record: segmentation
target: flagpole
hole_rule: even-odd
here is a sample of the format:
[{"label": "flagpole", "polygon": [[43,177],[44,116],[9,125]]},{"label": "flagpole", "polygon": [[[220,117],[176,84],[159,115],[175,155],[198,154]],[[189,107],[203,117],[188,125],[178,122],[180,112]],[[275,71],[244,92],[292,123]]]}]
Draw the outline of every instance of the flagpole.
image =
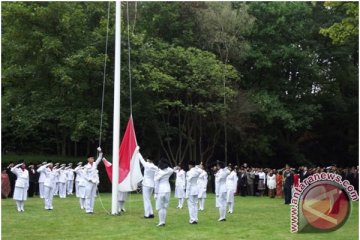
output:
[{"label": "flagpole", "polygon": [[116,3],[115,38],[115,62],[114,85],[114,104],[113,127],[113,140],[112,163],[112,203],[111,214],[114,215],[118,213],[118,198],[117,200],[118,193],[119,171],[119,151],[120,143],[119,145],[120,137],[120,84],[120,70],[121,40],[121,1],[117,0]]}]

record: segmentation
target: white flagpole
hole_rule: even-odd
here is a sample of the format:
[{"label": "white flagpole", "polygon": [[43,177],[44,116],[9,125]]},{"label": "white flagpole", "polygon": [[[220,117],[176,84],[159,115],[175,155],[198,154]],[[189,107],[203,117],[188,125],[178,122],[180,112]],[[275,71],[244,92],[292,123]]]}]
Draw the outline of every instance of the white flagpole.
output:
[{"label": "white flagpole", "polygon": [[120,139],[120,70],[121,40],[121,4],[119,0],[116,0],[116,18],[115,23],[116,27],[115,34],[115,62],[114,85],[114,104],[113,127],[113,140],[112,163],[112,206],[111,213],[114,215],[118,213],[118,198],[117,200],[118,192],[119,168],[119,151],[120,143],[119,145]]}]

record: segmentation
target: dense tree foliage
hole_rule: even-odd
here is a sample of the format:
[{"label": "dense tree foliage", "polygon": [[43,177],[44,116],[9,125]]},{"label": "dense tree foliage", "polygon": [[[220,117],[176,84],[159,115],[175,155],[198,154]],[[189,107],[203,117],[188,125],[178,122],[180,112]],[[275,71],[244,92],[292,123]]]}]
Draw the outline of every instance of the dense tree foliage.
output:
[{"label": "dense tree foliage", "polygon": [[[134,123],[142,153],[153,158],[166,157],[174,164],[191,160],[210,163],[227,155],[228,162],[279,167],[285,163],[314,165],[336,163],[340,165],[352,165],[358,162],[358,3],[352,2],[337,3],[305,2],[131,2],[128,6],[130,32],[127,36],[127,3],[123,3],[122,40],[122,92],[121,121],[123,128],[130,113],[129,101],[128,36],[131,43],[131,63]],[[110,151],[112,142],[112,125],[114,37],[114,3],[111,4],[109,30],[108,54],[105,55],[106,33],[108,2],[3,2],[2,7],[2,132],[3,152],[27,152],[66,155],[85,155],[98,145],[104,61],[107,63],[105,93],[104,123],[102,139],[104,151]]]}]

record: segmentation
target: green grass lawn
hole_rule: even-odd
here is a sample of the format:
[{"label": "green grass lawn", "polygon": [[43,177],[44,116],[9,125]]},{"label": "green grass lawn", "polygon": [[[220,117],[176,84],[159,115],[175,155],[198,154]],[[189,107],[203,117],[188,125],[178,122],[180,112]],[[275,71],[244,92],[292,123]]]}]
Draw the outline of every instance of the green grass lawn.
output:
[{"label": "green grass lawn", "polygon": [[[28,199],[25,204],[25,213],[17,213],[14,200],[2,199],[2,239],[23,239],[27,240],[36,239],[73,239],[158,239],[162,240],[169,239],[220,239],[224,240],[237,239],[259,239],[263,240],[272,239],[295,239],[327,239],[351,240],[359,238],[358,202],[354,202],[351,216],[343,227],[334,232],[324,233],[318,233],[294,234],[290,233],[289,219],[290,215],[290,206],[284,205],[282,199],[271,199],[267,197],[235,197],[236,201],[233,214],[227,214],[227,222],[217,222],[218,216],[218,210],[215,206],[214,194],[209,194],[205,204],[205,211],[199,213],[199,224],[193,226],[188,223],[189,217],[186,203],[183,209],[177,209],[177,199],[172,197],[167,215],[166,226],[161,228],[156,227],[158,220],[156,211],[154,219],[143,219],[143,211],[142,196],[138,194],[131,194],[125,205],[127,212],[119,216],[108,215],[102,208],[99,197],[96,198],[95,209],[95,215],[86,215],[79,207],[78,199],[73,196],[64,199],[54,198],[54,211],[43,210],[43,200],[37,197]],[[100,196],[105,207],[109,210],[111,205],[111,195],[103,192]]]}]

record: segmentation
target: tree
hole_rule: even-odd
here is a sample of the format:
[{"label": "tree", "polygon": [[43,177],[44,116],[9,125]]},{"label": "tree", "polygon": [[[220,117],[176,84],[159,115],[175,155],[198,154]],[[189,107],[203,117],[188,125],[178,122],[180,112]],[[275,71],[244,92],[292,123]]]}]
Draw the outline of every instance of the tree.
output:
[{"label": "tree", "polygon": [[334,44],[343,44],[351,39],[357,40],[359,35],[359,29],[358,25],[359,19],[358,13],[359,15],[358,3],[352,2],[325,2],[324,5],[328,11],[345,12],[345,16],[340,22],[336,22],[330,26],[326,28],[321,28],[320,33],[331,38]]},{"label": "tree", "polygon": [[229,65],[224,65],[216,59],[213,54],[194,48],[184,48],[172,45],[156,40],[148,41],[140,47],[137,58],[142,59],[134,70],[134,78],[137,82],[143,101],[141,105],[147,109],[152,109],[153,113],[147,113],[154,124],[151,129],[155,129],[156,134],[162,149],[168,159],[174,164],[194,160],[200,163],[200,159],[205,162],[209,160],[218,141],[219,130],[215,127],[222,122],[220,120],[224,110],[224,106],[222,102],[223,90],[221,69],[226,67],[229,84],[225,89],[230,100],[237,94],[232,86],[238,79],[236,71]]},{"label": "tree", "polygon": [[[103,61],[104,61],[103,46],[105,36],[100,34],[99,26],[102,20],[106,18],[106,5],[99,3],[30,3],[13,2],[4,4],[2,9],[3,21],[2,51],[3,63],[2,67],[3,73],[3,135],[9,137],[10,142],[25,141],[23,146],[17,145],[18,150],[27,150],[25,142],[40,140],[43,131],[47,136],[42,146],[38,145],[35,148],[39,150],[49,148],[52,144],[56,144],[57,153],[65,155],[68,151],[70,141],[77,142],[85,138],[90,142],[97,138],[100,114],[99,110]],[[28,147],[33,150],[34,146]]]}]

